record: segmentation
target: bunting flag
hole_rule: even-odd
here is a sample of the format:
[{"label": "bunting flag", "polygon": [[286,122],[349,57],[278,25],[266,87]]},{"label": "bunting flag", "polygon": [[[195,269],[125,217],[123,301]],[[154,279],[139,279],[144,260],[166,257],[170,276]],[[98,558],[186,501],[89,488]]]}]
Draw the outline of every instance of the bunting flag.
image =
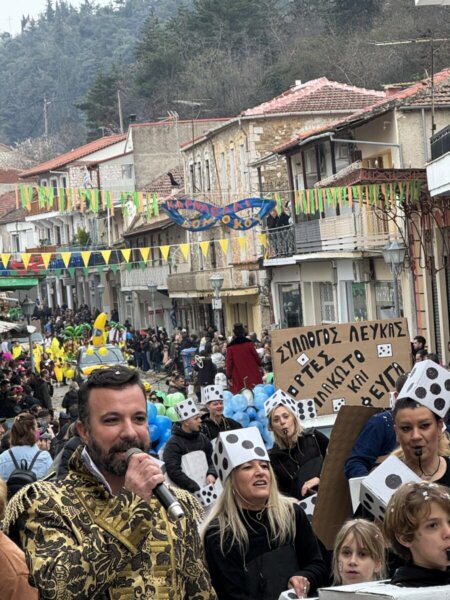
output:
[{"label": "bunting flag", "polygon": [[80,253],[85,267],[87,269],[91,255],[91,251],[84,251]]},{"label": "bunting flag", "polygon": [[102,252],[101,250],[101,255],[106,265],[110,264],[109,263],[110,258],[111,254],[111,250],[103,250]]},{"label": "bunting flag", "polygon": [[140,248],[140,252],[142,257],[143,262],[146,263],[148,260],[150,249],[149,247],[144,247],[146,248]]},{"label": "bunting flag", "polygon": [[229,239],[220,239],[219,242],[220,247],[225,256],[226,255],[227,255],[229,244]]},{"label": "bunting flag", "polygon": [[208,254],[210,243],[209,241],[203,241],[198,243],[201,249],[202,253],[206,259]]},{"label": "bunting flag", "polygon": [[186,243],[184,243],[179,245],[180,250],[182,253],[185,260],[187,261],[189,256],[190,244]]},{"label": "bunting flag", "polygon": [[11,254],[5,253],[0,254],[1,260],[5,269],[7,268],[9,260],[10,260]]},{"label": "bunting flag", "polygon": [[23,263],[25,269],[28,269],[28,266],[32,255],[29,253],[23,253],[21,256]]},{"label": "bunting flag", "polygon": [[160,246],[160,251],[165,261],[167,262],[168,260],[169,255],[170,251],[170,245],[163,245],[165,246]]},{"label": "bunting flag", "polygon": [[129,263],[131,255],[131,249],[129,248],[127,249],[121,249],[121,253],[126,263]]},{"label": "bunting flag", "polygon": [[239,246],[241,251],[245,250],[247,241],[247,238],[245,237],[239,237],[237,238]]},{"label": "bunting flag", "polygon": [[52,253],[41,253],[42,260],[44,265],[45,269],[49,269],[48,268],[52,255]]},{"label": "bunting flag", "polygon": [[263,247],[266,248],[268,247],[267,236],[267,234],[259,233],[258,235],[257,233],[257,238]]},{"label": "bunting flag", "polygon": [[62,252],[61,255],[60,255],[65,267],[68,268],[72,254],[71,252]]}]

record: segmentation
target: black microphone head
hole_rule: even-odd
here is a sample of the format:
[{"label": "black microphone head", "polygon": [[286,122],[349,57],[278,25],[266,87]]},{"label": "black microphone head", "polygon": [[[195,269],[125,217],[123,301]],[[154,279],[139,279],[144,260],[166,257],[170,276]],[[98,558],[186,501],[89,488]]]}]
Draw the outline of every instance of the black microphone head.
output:
[{"label": "black microphone head", "polygon": [[447,556],[447,560],[450,561],[450,549],[448,549],[446,550]]},{"label": "black microphone head", "polygon": [[415,455],[418,457],[422,456],[422,448],[418,447],[419,448],[415,448],[414,451]]},{"label": "black microphone head", "polygon": [[141,454],[143,453],[143,450],[136,448],[131,448],[125,452],[125,460],[128,465],[131,456],[138,453]]}]

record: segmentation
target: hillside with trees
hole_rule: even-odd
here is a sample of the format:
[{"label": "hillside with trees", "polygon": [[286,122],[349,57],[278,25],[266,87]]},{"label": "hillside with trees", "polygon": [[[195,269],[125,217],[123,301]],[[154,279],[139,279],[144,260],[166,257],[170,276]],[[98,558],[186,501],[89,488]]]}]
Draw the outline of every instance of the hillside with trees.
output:
[{"label": "hillside with trees", "polygon": [[[450,20],[450,8],[432,6],[416,9],[413,0],[254,0],[113,0],[109,6],[101,7],[89,0],[76,10],[65,0],[47,0],[47,8],[35,22],[24,17],[21,34],[12,38],[7,33],[0,36],[0,68],[3,84],[0,88],[0,140],[8,144],[45,136],[50,155],[100,135],[119,131],[118,94],[119,89],[126,127],[128,115],[135,114],[138,121],[163,119],[171,110],[186,118],[234,115],[247,107],[268,99],[300,80],[323,76],[354,85],[378,88],[385,84],[410,82],[430,74],[433,62],[435,71],[450,65],[450,41],[419,43],[430,38],[447,38]],[[377,46],[377,42],[417,40],[410,44]]]}]

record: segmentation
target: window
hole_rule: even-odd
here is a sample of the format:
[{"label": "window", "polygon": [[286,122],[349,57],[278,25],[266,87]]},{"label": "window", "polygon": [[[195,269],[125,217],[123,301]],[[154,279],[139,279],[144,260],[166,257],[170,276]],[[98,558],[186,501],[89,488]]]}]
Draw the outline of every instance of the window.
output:
[{"label": "window", "polygon": [[366,292],[366,284],[349,281],[346,283],[348,314],[348,318],[349,322],[356,321],[363,321],[368,320]]},{"label": "window", "polygon": [[20,235],[18,234],[12,234],[11,238],[12,244],[12,252],[16,253],[21,252],[20,243]]},{"label": "window", "polygon": [[196,182],[195,180],[197,192],[198,191],[202,191],[203,189],[202,174],[202,168],[201,163],[199,160],[196,164]]},{"label": "window", "polygon": [[53,189],[54,196],[57,196],[58,194],[58,182],[56,178],[51,178],[50,181],[50,187],[54,188]]},{"label": "window", "polygon": [[121,174],[123,179],[132,179],[133,175],[133,164],[125,164],[121,166]]},{"label": "window", "polygon": [[303,326],[303,321],[300,286],[297,282],[292,284],[279,284],[280,322],[282,328]]},{"label": "window", "polygon": [[40,182],[40,186],[43,187],[47,187],[48,185],[48,180],[46,179],[42,179]]},{"label": "window", "polygon": [[67,187],[67,179],[64,175],[62,178],[61,176],[61,184],[64,189],[68,188]]},{"label": "window", "polygon": [[[375,288],[376,319],[386,319],[395,317],[394,300],[394,285],[392,281],[375,281]],[[402,305],[401,286],[399,286],[399,305],[402,314]]]},{"label": "window", "polygon": [[226,164],[225,153],[221,153],[220,158],[220,183],[222,192],[225,192],[227,189],[227,181],[226,168]]},{"label": "window", "polygon": [[211,181],[210,170],[209,159],[205,159],[205,187],[206,191],[211,191]]},{"label": "window", "polygon": [[328,322],[336,322],[335,307],[333,288],[333,284],[330,282],[321,282],[319,285],[320,294],[320,298],[321,320],[323,323]]}]

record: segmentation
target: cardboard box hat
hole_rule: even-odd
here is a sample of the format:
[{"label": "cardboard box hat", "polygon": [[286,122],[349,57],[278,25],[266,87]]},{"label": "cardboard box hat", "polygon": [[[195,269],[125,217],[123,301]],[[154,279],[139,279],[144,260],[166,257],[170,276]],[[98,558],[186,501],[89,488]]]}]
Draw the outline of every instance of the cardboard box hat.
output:
[{"label": "cardboard box hat", "polygon": [[190,399],[188,399],[175,405],[175,410],[180,420],[180,421],[184,421],[190,418],[199,414],[200,413],[194,401]]},{"label": "cardboard box hat", "polygon": [[213,457],[213,462],[223,483],[226,480],[234,468],[246,462],[254,460],[259,460],[270,461],[269,457],[259,430],[255,426],[242,429],[223,432],[219,433],[215,446]]},{"label": "cardboard box hat", "polygon": [[298,417],[297,403],[294,399],[282,390],[277,390],[273,395],[264,402],[264,408],[267,418],[273,410],[279,406],[283,406],[287,408],[293,412],[296,417]]},{"label": "cardboard box hat", "polygon": [[450,371],[430,360],[426,360],[416,364],[412,370],[401,391],[397,399],[410,398],[425,406],[440,417],[444,419],[450,407]]},{"label": "cardboard box hat", "polygon": [[223,393],[224,391],[223,386],[219,385],[207,385],[203,390],[203,404],[207,404],[210,402],[219,400],[223,401],[224,397]]}]

